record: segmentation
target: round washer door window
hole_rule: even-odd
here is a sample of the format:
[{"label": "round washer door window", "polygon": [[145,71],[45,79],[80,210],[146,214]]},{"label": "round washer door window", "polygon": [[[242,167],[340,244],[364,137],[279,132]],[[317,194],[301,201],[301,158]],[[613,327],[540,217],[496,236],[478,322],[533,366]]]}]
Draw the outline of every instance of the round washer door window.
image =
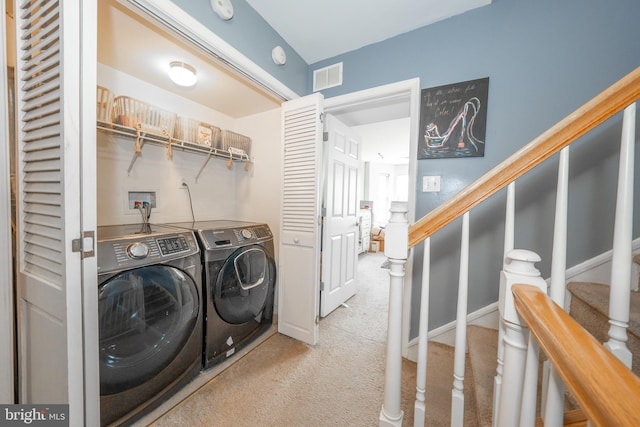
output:
[{"label": "round washer door window", "polygon": [[255,245],[239,249],[226,259],[220,270],[216,279],[214,295],[214,304],[218,313],[223,320],[232,324],[242,324],[258,317],[264,309],[272,291],[275,278],[275,262],[265,251],[261,246]]},{"label": "round washer door window", "polygon": [[199,311],[198,290],[192,278],[181,270],[167,266],[148,266],[119,274],[99,286],[98,300],[99,312],[99,341],[100,383],[101,395],[118,393],[137,386],[161,372],[179,353],[194,330]]}]

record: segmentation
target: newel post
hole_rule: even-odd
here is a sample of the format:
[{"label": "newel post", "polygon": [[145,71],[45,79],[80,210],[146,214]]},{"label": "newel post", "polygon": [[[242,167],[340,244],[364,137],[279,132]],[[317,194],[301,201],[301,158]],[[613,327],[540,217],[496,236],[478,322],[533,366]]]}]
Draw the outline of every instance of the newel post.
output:
[{"label": "newel post", "polygon": [[402,427],[403,412],[400,408],[401,390],[402,344],[402,306],[404,282],[404,268],[408,255],[408,237],[407,202],[392,202],[390,210],[391,214],[389,222],[385,230],[385,255],[389,260],[389,271],[390,279],[386,363],[385,373],[384,400],[380,413],[379,422],[380,427]]},{"label": "newel post", "polygon": [[502,389],[501,388],[497,426],[519,426],[526,364],[527,352],[528,328],[517,312],[511,288],[514,284],[525,284],[535,286],[547,293],[547,285],[534,264],[542,260],[538,254],[527,250],[518,249],[508,252],[505,258],[500,284],[500,306],[501,320],[505,331],[503,339],[504,347],[504,359]]}]

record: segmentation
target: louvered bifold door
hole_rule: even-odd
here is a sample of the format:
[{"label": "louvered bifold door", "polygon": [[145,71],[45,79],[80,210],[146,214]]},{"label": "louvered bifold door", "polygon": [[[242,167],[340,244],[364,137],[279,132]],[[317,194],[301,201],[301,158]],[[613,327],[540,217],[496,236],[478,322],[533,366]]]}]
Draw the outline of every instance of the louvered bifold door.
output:
[{"label": "louvered bifold door", "polygon": [[318,327],[317,322],[319,310],[320,211],[322,164],[322,123],[321,119],[323,100],[322,94],[316,94],[284,103],[282,109],[283,160],[281,222],[279,261],[279,285],[278,326],[279,332],[312,345],[316,344],[318,337]]},{"label": "louvered bifold door", "polygon": [[[91,238],[83,239],[82,188],[83,160],[95,154],[95,115],[81,113],[83,102],[93,102],[83,108],[95,110],[95,75],[91,65],[83,68],[82,24],[91,27],[91,20],[83,22],[83,18],[95,15],[95,2],[75,0],[28,0],[19,2],[16,8],[17,72],[18,190],[18,257],[19,367],[20,401],[24,403],[70,403],[70,425],[93,424],[85,419],[85,381],[94,385],[94,380],[84,376],[85,362],[83,303],[83,274],[96,275],[95,265],[83,272],[82,252],[73,251],[91,244]],[[95,175],[95,160],[83,165]],[[89,124],[93,129],[93,140],[87,130]],[[89,46],[89,52],[95,52],[95,47]],[[90,64],[92,58],[83,58]],[[88,38],[90,45],[95,36]]]}]

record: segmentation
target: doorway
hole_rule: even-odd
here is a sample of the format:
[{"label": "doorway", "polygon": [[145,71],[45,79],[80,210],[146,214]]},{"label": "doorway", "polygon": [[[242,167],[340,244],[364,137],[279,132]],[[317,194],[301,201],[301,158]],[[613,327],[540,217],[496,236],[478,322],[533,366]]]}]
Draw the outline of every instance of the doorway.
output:
[{"label": "doorway", "polygon": [[[378,230],[385,226],[388,221],[388,206],[383,205],[392,201],[406,201],[408,206],[408,220],[410,224],[415,220],[416,168],[416,157],[410,154],[416,152],[418,126],[419,96],[419,79],[412,79],[331,98],[325,99],[325,113],[333,115],[355,130],[362,138],[363,150],[364,172],[362,177],[361,200],[372,201],[372,229]],[[411,284],[412,260],[410,256],[405,267],[405,282],[403,306],[403,355],[406,355],[409,343],[408,335],[411,306]],[[377,192],[381,190],[377,180],[384,175],[388,176],[387,201],[378,200]],[[358,270],[363,263],[370,269],[369,263],[358,261]],[[383,248],[379,245],[377,250],[384,252]],[[358,256],[364,261],[366,254]],[[386,270],[379,269],[385,275]]]}]

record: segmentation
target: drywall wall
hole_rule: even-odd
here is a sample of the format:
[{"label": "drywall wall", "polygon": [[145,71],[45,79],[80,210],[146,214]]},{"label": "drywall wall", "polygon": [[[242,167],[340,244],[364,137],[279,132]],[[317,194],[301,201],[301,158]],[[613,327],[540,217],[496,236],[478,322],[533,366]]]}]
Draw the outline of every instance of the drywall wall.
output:
[{"label": "drywall wall", "polygon": [[[488,111],[485,156],[479,158],[422,160],[418,161],[416,217],[426,214],[531,140],[640,64],[640,27],[636,22],[640,12],[640,3],[634,0],[618,0],[614,4],[597,0],[536,1],[520,0],[499,0],[487,6],[310,66],[309,80],[314,69],[343,61],[343,86],[322,91],[326,98],[419,76],[422,89],[489,76]],[[573,146],[571,153],[568,266],[572,266],[610,249],[621,118],[616,117]],[[504,193],[471,212],[471,247],[469,305],[470,312],[496,301],[503,243]],[[517,183],[516,246],[538,251],[545,260],[538,265],[545,277],[549,275],[557,159],[553,159]],[[430,329],[454,320],[457,294],[460,225],[457,221],[432,239]],[[411,336],[416,336],[422,269],[422,249],[414,250]],[[442,190],[438,193],[421,193],[422,175],[440,175]],[[635,216],[635,238],[640,232],[640,216]]]},{"label": "drywall wall", "polygon": [[250,166],[246,172],[242,164],[235,164],[236,179],[237,218],[240,220],[267,223],[271,228],[277,253],[279,243],[282,178],[282,161],[280,109],[270,111],[239,119],[236,122],[236,131],[248,135],[253,135],[251,154],[253,162]]},{"label": "drywall wall", "polygon": [[[233,168],[228,169],[225,160],[211,159],[196,182],[196,176],[205,160],[205,156],[174,149],[172,160],[168,159],[166,148],[149,144],[142,147],[142,154],[136,161],[130,173],[126,173],[134,154],[134,142],[132,138],[117,136],[111,132],[97,131],[97,169],[98,195],[97,199],[98,225],[127,224],[141,222],[139,211],[128,208],[128,191],[156,191],[157,206],[152,212],[151,221],[159,223],[192,220],[189,191],[193,205],[193,217],[197,220],[220,219],[235,219],[237,214],[237,184],[243,179],[234,171],[243,166],[235,164]],[[170,93],[111,68],[98,64],[98,84],[112,90],[116,95],[129,96],[146,102],[169,111],[177,112],[181,115],[210,123],[224,129],[236,130],[234,120],[226,115]],[[182,187],[183,180],[188,184],[189,192]]]}]

